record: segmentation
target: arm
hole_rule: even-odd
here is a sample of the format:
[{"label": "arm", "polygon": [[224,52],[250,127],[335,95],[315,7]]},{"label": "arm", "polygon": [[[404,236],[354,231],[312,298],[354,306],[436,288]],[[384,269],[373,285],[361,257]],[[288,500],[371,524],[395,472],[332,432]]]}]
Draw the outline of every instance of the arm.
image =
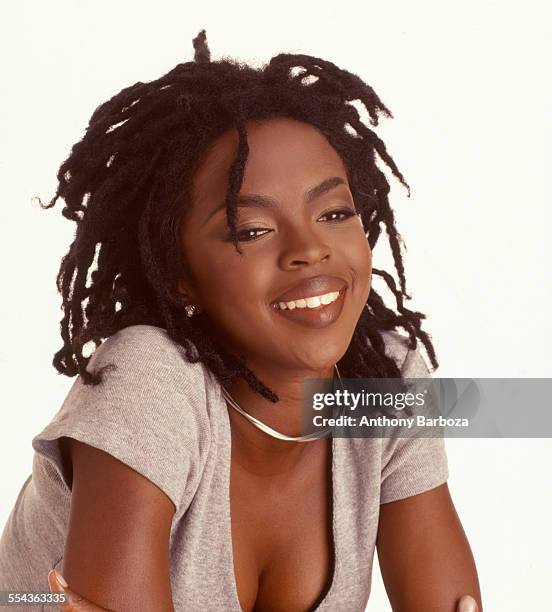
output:
[{"label": "arm", "polygon": [[87,599],[103,607],[121,612],[129,611],[168,612],[173,610],[169,574],[169,535],[175,507],[168,497],[150,481],[110,455],[86,444],[67,438],[64,445],[70,455],[73,474],[70,521],[63,563],[62,574],[74,590]]},{"label": "arm", "polygon": [[393,612],[454,612],[461,597],[467,593],[473,596],[482,612],[481,597],[476,568],[470,547],[454,507],[447,483],[423,493],[381,505],[376,545],[382,576]]}]

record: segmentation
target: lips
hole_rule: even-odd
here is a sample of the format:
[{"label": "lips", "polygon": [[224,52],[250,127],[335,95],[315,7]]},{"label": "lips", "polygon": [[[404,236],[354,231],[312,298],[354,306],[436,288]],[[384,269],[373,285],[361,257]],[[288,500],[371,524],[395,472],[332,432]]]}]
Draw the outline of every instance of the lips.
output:
[{"label": "lips", "polygon": [[296,308],[292,310],[276,308],[271,309],[275,316],[284,318],[296,325],[306,326],[311,328],[318,329],[327,327],[335,323],[339,318],[342,312],[347,291],[347,286],[340,291],[337,299],[333,302],[327,305],[321,305],[315,308]]},{"label": "lips", "polygon": [[273,303],[286,302],[317,296],[333,292],[341,291],[347,286],[347,282],[343,279],[337,277],[325,275],[320,275],[304,279],[294,285],[284,293],[275,299]]}]

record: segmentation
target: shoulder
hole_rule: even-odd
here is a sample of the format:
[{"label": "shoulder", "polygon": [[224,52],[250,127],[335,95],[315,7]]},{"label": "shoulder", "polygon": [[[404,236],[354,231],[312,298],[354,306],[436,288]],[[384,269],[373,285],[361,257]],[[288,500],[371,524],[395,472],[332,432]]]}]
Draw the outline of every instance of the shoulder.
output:
[{"label": "shoulder", "polygon": [[[448,478],[448,465],[444,438],[440,436],[430,437],[413,435],[406,437],[400,437],[391,432],[381,438],[381,478],[380,503],[386,503],[419,494],[444,483]],[[410,348],[410,337],[395,331],[382,331],[386,346],[386,354],[394,358],[404,378],[430,378],[431,374],[422,353],[423,343],[418,338],[416,348]]]},{"label": "shoulder", "polygon": [[90,417],[97,419],[99,414],[113,422],[144,429],[147,425],[152,428],[168,428],[194,423],[198,426],[205,420],[209,390],[212,385],[211,375],[204,364],[189,362],[182,346],[172,340],[165,329],[149,325],[134,325],[120,330],[102,343],[91,356],[87,369],[96,373],[102,368],[102,381],[97,385],[85,385],[79,375],[75,381],[61,410],[71,411],[76,409],[90,413]]},{"label": "shoulder", "polygon": [[89,366],[103,365],[108,358],[117,358],[121,360],[127,360],[132,357],[145,361],[149,358],[153,357],[167,361],[179,362],[181,359],[185,359],[185,351],[181,346],[172,340],[165,329],[151,325],[140,324],[123,328],[102,342],[91,355]]},{"label": "shoulder", "polygon": [[400,369],[401,369],[410,350],[409,347],[409,337],[395,330],[383,330],[381,334],[385,344],[385,351],[387,356],[392,358]]},{"label": "shoulder", "polygon": [[202,362],[192,363],[188,361],[185,349],[171,338],[165,329],[150,325],[133,325],[120,330],[105,340],[93,353],[87,367],[89,371],[97,373],[102,367],[102,383],[98,386],[129,385],[135,389],[157,389],[167,394],[178,394],[185,391],[188,396],[205,396],[207,386],[212,385],[212,375]]},{"label": "shoulder", "polygon": [[33,438],[33,448],[53,461],[62,470],[58,441],[63,437],[69,437],[106,452],[145,476],[159,486],[177,505],[180,481],[186,473],[197,469],[203,455],[209,448],[213,424],[213,380],[205,365],[188,361],[183,347],[173,341],[164,329],[147,325],[135,325],[123,329],[114,334],[97,347],[86,368],[93,373],[104,367],[99,385],[87,385],[77,376],[60,409],[46,428]]},{"label": "shoulder", "polygon": [[431,375],[425,359],[422,354],[423,346],[418,338],[416,348],[410,348],[410,339],[407,335],[394,330],[386,330],[381,333],[385,343],[386,349],[386,354],[394,360],[400,370],[403,377],[408,378],[427,377]]}]

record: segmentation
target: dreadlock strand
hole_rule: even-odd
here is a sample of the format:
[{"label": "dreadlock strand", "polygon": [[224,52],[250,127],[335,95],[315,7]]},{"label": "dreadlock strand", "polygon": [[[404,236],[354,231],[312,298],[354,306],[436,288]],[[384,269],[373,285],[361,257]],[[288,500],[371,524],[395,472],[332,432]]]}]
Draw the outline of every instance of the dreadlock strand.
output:
[{"label": "dreadlock strand", "polygon": [[237,210],[237,195],[241,187],[242,182],[249,149],[246,130],[241,116],[239,116],[237,122],[236,127],[238,134],[238,149],[236,158],[232,164],[229,173],[229,188],[226,201],[227,211],[227,220],[234,246],[237,252],[242,254],[239,244],[236,228]]},{"label": "dreadlock strand", "polygon": [[204,28],[193,40],[193,46],[195,51],[194,58],[194,62],[210,62],[210,51],[207,45],[206,38],[206,31]]}]

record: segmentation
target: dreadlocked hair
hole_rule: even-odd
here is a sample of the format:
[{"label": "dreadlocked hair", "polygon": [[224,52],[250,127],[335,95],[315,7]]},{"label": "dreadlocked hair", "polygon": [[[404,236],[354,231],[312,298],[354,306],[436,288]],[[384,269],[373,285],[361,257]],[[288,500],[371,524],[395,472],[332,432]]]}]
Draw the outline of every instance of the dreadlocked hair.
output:
[{"label": "dreadlocked hair", "polygon": [[403,246],[388,199],[389,184],[376,163],[376,154],[409,192],[409,187],[382,141],[362,120],[352,101],[359,100],[366,109],[372,126],[378,126],[378,115],[393,116],[369,85],[353,74],[325,60],[307,55],[278,54],[259,70],[227,58],[212,62],[203,29],[193,41],[194,61],[182,63],[155,81],[130,85],[94,110],[82,140],[75,144],[57,172],[57,191],[45,209],[53,207],[60,197],[64,201],[63,216],[76,223],[75,237],[60,265],[55,284],[62,296],[61,349],[54,354],[53,364],[57,371],[70,377],[79,374],[85,384],[100,384],[102,371],[88,372],[83,348],[91,342],[97,348],[105,338],[130,325],[148,324],[164,328],[171,339],[181,346],[188,361],[204,363],[223,386],[240,376],[258,393],[276,403],[279,397],[259,380],[247,366],[244,357],[227,353],[214,338],[205,312],[189,318],[177,286],[184,264],[178,229],[191,200],[193,175],[214,139],[229,129],[236,129],[239,139],[237,155],[230,169],[226,203],[227,222],[235,249],[240,252],[236,227],[236,204],[248,156],[246,121],[288,117],[311,124],[320,130],[340,155],[347,170],[350,186],[372,250],[385,226],[400,286],[385,270],[372,270],[383,279],[396,299],[396,312],[388,307],[372,287],[349,347],[339,364],[342,375],[351,378],[401,378],[400,368],[386,353],[381,331],[402,328],[409,334],[408,347],[415,350],[418,338],[423,343],[434,369],[438,365],[430,338],[420,327],[425,315],[405,308],[406,284],[401,250]]}]

